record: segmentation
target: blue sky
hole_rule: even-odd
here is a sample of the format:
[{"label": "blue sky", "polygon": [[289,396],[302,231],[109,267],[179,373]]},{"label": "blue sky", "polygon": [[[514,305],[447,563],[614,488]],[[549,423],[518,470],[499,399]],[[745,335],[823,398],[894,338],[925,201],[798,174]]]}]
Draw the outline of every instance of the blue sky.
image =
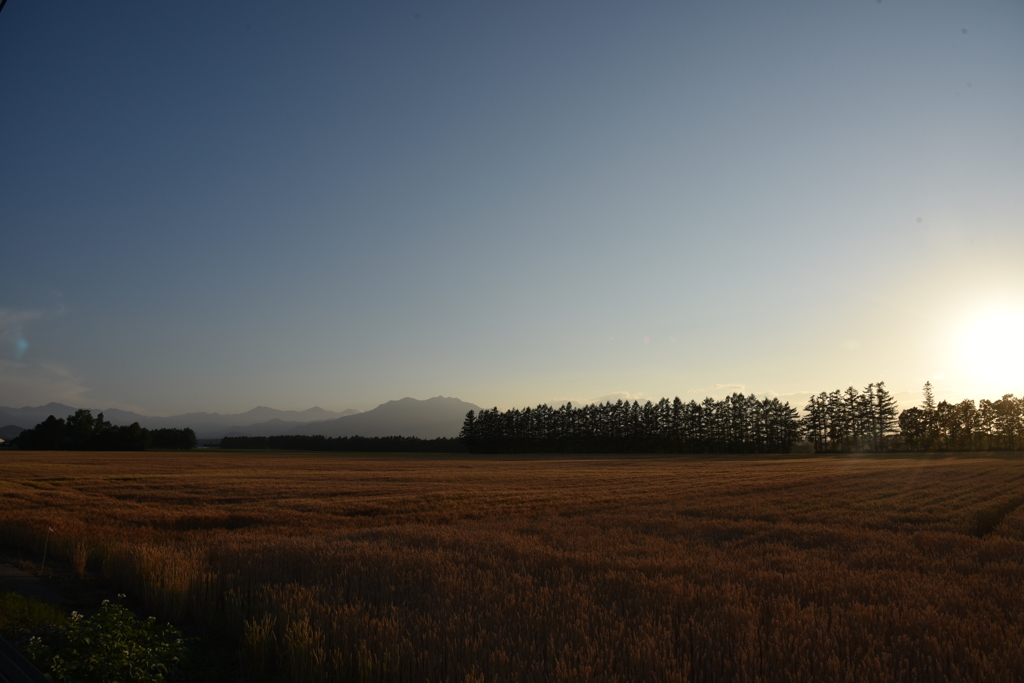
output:
[{"label": "blue sky", "polygon": [[941,399],[1024,393],[1021,345],[1004,341],[1024,330],[1024,11],[1020,2],[676,3],[201,3],[38,3],[10,0],[0,15],[0,214],[4,256],[0,271],[0,405],[17,406],[57,401],[162,414],[198,410],[233,412],[253,407],[367,409],[392,398],[445,395],[500,408],[571,399],[719,395],[735,390],[788,397],[882,380],[906,402],[931,378]]}]

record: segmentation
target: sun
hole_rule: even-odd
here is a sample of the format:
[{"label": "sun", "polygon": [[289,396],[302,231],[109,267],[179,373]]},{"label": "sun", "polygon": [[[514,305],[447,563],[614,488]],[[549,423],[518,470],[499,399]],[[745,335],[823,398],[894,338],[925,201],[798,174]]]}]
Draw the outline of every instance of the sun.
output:
[{"label": "sun", "polygon": [[963,339],[962,349],[964,365],[975,379],[993,388],[1003,388],[1024,383],[1024,310],[1003,309],[985,311],[968,323]]}]

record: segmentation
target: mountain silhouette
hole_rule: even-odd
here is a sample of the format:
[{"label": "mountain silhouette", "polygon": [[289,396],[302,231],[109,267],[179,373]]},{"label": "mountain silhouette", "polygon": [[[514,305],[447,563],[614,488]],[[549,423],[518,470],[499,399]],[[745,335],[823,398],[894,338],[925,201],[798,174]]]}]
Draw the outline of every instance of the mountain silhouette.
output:
[{"label": "mountain silhouette", "polygon": [[480,411],[479,406],[454,398],[439,396],[424,400],[408,398],[386,402],[369,411],[332,420],[307,423],[298,427],[292,434],[311,435],[321,435],[329,437],[358,436],[372,437],[389,436],[417,437],[427,439],[458,436],[466,414],[469,410]]},{"label": "mountain silhouette", "polygon": [[[128,425],[135,422],[148,429],[173,428],[192,428],[199,439],[215,439],[226,436],[322,435],[330,437],[347,436],[409,436],[423,438],[456,437],[469,410],[480,411],[480,406],[450,397],[438,396],[424,400],[405,398],[386,402],[367,412],[352,410],[333,412],[316,407],[301,411],[284,411],[261,406],[239,414],[224,414],[200,412],[163,417],[147,416],[119,409],[91,410],[94,416],[102,412],[105,419],[116,425]],[[77,408],[59,403],[50,403],[44,406],[17,408],[0,407],[0,424],[33,427],[51,415],[62,419],[74,413]]]},{"label": "mountain silhouette", "polygon": [[75,412],[76,408],[63,404],[52,402],[43,406],[33,407],[14,408],[0,407],[0,424],[21,426],[23,428],[30,428],[43,421],[50,415],[60,418],[64,418]]},{"label": "mountain silhouette", "polygon": [[264,436],[291,435],[301,433],[297,431],[308,423],[275,419],[265,421],[249,425],[237,425],[230,428],[222,435],[227,436]]},{"label": "mountain silhouette", "polygon": [[8,425],[0,428],[0,439],[6,441],[10,441],[17,437],[22,432],[24,428],[14,425]]}]

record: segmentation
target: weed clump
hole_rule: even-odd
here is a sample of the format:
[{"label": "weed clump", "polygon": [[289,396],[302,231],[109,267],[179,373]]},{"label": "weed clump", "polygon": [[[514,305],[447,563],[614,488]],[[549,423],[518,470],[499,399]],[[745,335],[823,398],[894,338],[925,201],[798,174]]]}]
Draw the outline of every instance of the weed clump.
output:
[{"label": "weed clump", "polygon": [[57,683],[104,683],[108,681],[127,681],[153,683],[165,681],[177,668],[187,649],[180,632],[169,624],[159,625],[154,617],[138,621],[134,614],[124,606],[105,600],[97,614],[87,618],[76,612],[72,613],[63,626],[45,640],[39,637],[32,638],[26,649],[31,661]]}]

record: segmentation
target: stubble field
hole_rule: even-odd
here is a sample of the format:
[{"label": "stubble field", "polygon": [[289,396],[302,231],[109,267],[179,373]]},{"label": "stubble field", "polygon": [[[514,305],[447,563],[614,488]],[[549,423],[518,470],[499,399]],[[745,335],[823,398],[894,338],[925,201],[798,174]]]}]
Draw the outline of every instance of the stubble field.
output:
[{"label": "stubble field", "polygon": [[1020,681],[1024,665],[1024,464],[1021,459],[887,459],[827,458],[800,460],[601,459],[521,460],[374,458],[330,455],[41,453],[0,452],[0,537],[7,546],[41,549],[48,524],[56,530],[49,547],[86,571],[100,571],[163,617],[237,637],[247,680],[485,681]]}]

